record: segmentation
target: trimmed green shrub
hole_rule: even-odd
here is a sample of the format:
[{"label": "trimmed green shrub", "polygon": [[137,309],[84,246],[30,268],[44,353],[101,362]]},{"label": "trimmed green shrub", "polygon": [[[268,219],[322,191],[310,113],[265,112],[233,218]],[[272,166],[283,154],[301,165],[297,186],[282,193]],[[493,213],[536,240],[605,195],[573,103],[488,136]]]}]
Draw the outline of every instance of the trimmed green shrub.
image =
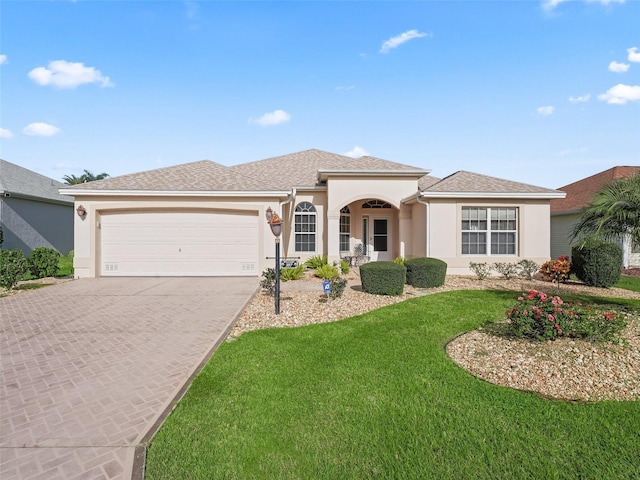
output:
[{"label": "trimmed green shrub", "polygon": [[589,286],[609,288],[620,279],[623,256],[622,250],[617,244],[599,240],[587,240],[587,241],[572,248],[572,256],[571,260],[573,268],[572,270],[579,279]]},{"label": "trimmed green shrub", "polygon": [[16,249],[10,250],[0,250],[0,286],[10,290],[21,280],[26,273],[28,268],[28,263],[22,250]]},{"label": "trimmed green shrub", "polygon": [[540,269],[539,265],[535,262],[528,259],[524,259],[517,263],[519,270],[519,275],[524,278],[528,280],[532,280],[533,276]]},{"label": "trimmed green shrub", "polygon": [[330,280],[330,295],[329,293],[331,299],[335,299],[341,297],[346,287],[347,283],[347,279],[343,277],[336,277],[331,279]]},{"label": "trimmed green shrub", "polygon": [[366,293],[386,295],[401,295],[403,291],[406,275],[406,268],[402,265],[397,264],[393,262],[370,262],[360,266],[360,272],[362,288]]},{"label": "trimmed green shrub", "polygon": [[304,275],[305,269],[303,265],[299,265],[291,268],[287,267],[285,268],[281,268],[280,273],[280,280],[285,282],[287,281],[300,279]]},{"label": "trimmed green shrub", "polygon": [[492,264],[491,268],[495,271],[503,276],[507,280],[514,278],[517,274],[519,270],[518,264],[514,263],[504,262],[496,262]]},{"label": "trimmed green shrub", "polygon": [[328,264],[328,259],[326,255],[323,256],[319,255],[315,255],[306,260],[304,264],[305,265],[309,268],[314,270],[318,268]]},{"label": "trimmed green shrub", "polygon": [[482,280],[486,278],[491,275],[491,268],[486,262],[482,263],[470,262],[469,267],[472,270],[479,280]]},{"label": "trimmed green shrub", "polygon": [[28,267],[32,275],[38,278],[50,277],[55,276],[58,272],[58,267],[60,255],[56,250],[45,247],[39,247],[32,250],[28,261]]},{"label": "trimmed green shrub", "polygon": [[406,260],[404,264],[406,268],[406,280],[408,284],[418,288],[432,288],[442,286],[445,281],[447,265],[444,261],[434,258],[423,257]]},{"label": "trimmed green shrub", "polygon": [[326,264],[319,267],[314,270],[314,275],[322,279],[330,279],[338,277],[340,275],[338,270],[336,266]]}]

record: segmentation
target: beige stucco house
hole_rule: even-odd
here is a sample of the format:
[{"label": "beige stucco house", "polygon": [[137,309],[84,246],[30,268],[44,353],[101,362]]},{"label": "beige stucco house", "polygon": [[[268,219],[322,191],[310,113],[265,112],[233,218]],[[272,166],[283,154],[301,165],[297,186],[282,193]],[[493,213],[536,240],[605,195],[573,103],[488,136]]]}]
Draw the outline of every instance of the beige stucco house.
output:
[{"label": "beige stucco house", "polygon": [[309,150],[229,167],[210,161],[202,161],[107,179],[60,189],[62,194],[74,196],[76,209],[80,207],[87,213],[75,216],[75,277],[120,276],[191,276],[260,275],[264,269],[273,266],[274,238],[265,219],[265,212],[270,207],[283,218],[282,257],[304,260],[315,255],[327,255],[331,262],[352,254],[358,245],[363,245],[370,260],[391,260],[396,257],[437,257],[448,263],[448,273],[469,274],[469,262],[516,262],[525,258],[541,263],[549,259],[550,217],[550,199],[564,197],[563,192],[462,171],[457,172],[443,179],[432,178],[427,170],[372,157],[353,158],[318,150]]}]

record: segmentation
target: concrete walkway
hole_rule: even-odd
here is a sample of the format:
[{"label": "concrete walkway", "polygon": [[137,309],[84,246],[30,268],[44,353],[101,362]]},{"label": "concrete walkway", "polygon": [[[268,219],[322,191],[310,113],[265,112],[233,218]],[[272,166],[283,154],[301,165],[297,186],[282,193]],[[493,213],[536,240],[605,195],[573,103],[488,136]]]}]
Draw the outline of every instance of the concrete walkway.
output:
[{"label": "concrete walkway", "polygon": [[257,278],[101,278],[77,280],[22,293],[0,299],[0,476],[1,480],[62,479],[130,479],[136,463],[137,477],[141,474],[144,446],[200,366],[224,338],[236,317],[259,286]]}]

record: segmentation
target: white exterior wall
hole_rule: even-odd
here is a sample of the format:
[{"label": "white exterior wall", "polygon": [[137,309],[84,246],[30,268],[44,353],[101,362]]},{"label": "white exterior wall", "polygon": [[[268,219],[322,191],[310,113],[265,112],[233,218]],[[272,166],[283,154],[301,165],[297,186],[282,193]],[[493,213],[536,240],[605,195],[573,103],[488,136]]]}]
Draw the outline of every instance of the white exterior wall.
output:
[{"label": "white exterior wall", "polygon": [[[452,199],[430,200],[428,224],[431,231],[429,245],[430,256],[441,259],[448,264],[447,273],[469,275],[474,273],[469,269],[469,262],[484,263],[505,262],[514,263],[526,258],[540,264],[550,259],[550,250],[549,201],[545,200],[540,201],[526,200],[515,202],[505,202],[492,199],[482,200]],[[463,207],[518,207],[518,255],[462,255],[461,213]]]},{"label": "white exterior wall", "polygon": [[77,196],[75,202],[75,208],[81,205],[86,209],[87,215],[82,219],[74,214],[74,274],[76,278],[97,277],[101,275],[100,223],[102,212],[158,210],[199,210],[199,209],[252,212],[257,214],[259,218],[258,225],[258,260],[257,277],[265,269],[274,265],[273,259],[267,260],[267,256],[273,257],[275,253],[274,238],[267,224],[265,217],[266,209],[270,206],[276,212],[279,207],[279,200],[272,198],[238,199],[227,197],[144,197],[132,196],[106,199],[99,196]]},{"label": "white exterior wall", "polygon": [[[326,212],[326,191],[297,191],[296,196],[291,202],[283,206],[283,218],[285,221],[285,226],[282,237],[282,257],[300,257],[300,262],[303,263],[309,258],[318,255],[324,255],[327,235]],[[309,202],[314,205],[316,212],[316,250],[313,252],[295,252],[295,234],[294,230],[295,214],[295,207],[302,202]],[[276,206],[271,206],[274,210]]]},{"label": "white exterior wall", "polygon": [[[329,261],[334,261],[340,259],[338,222],[341,208],[350,204],[351,214],[351,237],[352,249],[357,244],[362,242],[362,216],[367,215],[371,217],[388,218],[389,251],[391,258],[401,255],[412,249],[412,230],[409,224],[412,216],[410,208],[405,207],[404,211],[400,213],[401,205],[400,200],[414,194],[417,189],[417,178],[397,177],[392,176],[369,178],[364,179],[351,176],[332,176],[327,183],[327,214],[330,224],[328,234],[325,238]],[[384,201],[392,205],[394,209],[362,209],[360,200],[375,199]]]}]

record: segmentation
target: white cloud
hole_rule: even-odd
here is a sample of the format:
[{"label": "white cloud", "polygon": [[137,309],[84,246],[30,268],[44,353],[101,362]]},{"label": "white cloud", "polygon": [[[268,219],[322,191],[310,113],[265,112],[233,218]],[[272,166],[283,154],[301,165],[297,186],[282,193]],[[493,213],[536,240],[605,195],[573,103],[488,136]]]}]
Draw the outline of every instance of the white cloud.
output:
[{"label": "white cloud", "polygon": [[[570,0],[544,0],[542,5],[544,9],[548,11],[552,10],[560,4]],[[625,0],[586,0],[587,3],[598,3],[605,6],[614,3],[621,3],[619,4],[625,3]]]},{"label": "white cloud", "polygon": [[627,48],[628,56],[628,61],[636,63],[640,62],[640,54],[638,51],[638,47],[633,47],[628,49]]},{"label": "white cloud", "polygon": [[59,128],[49,124],[40,122],[30,124],[21,131],[25,134],[32,136],[52,136],[57,134],[61,131]]},{"label": "white cloud", "polygon": [[353,149],[348,152],[347,152],[343,155],[348,156],[354,158],[359,158],[363,156],[367,156],[370,154],[364,149],[356,145]]},{"label": "white cloud", "polygon": [[257,124],[264,127],[269,126],[273,126],[279,124],[288,122],[291,118],[290,114],[283,110],[278,109],[270,113],[266,113],[259,118],[256,119],[252,118],[248,119],[250,124]]},{"label": "white cloud", "polygon": [[538,108],[537,108],[536,112],[540,115],[545,116],[549,116],[553,114],[556,107],[552,106],[543,106]]},{"label": "white cloud", "polygon": [[429,37],[433,34],[418,32],[420,31],[413,29],[391,38],[384,42],[379,52],[385,54],[391,50],[412,39],[424,37]]},{"label": "white cloud", "polygon": [[14,136],[12,132],[10,130],[2,128],[0,128],[0,138],[11,138]]},{"label": "white cloud", "polygon": [[355,87],[354,85],[350,85],[348,86],[339,86],[335,87],[335,90],[339,90],[337,91],[344,90],[350,90],[355,89]]},{"label": "white cloud", "polygon": [[591,95],[590,94],[586,94],[586,95],[574,97],[569,97],[569,101],[572,103],[584,103],[589,101],[591,97]]},{"label": "white cloud", "polygon": [[599,100],[605,101],[609,104],[617,104],[622,105],[628,102],[640,100],[640,86],[635,86],[619,84],[607,90],[607,92],[598,96]]},{"label": "white cloud", "polygon": [[616,73],[622,73],[627,72],[630,66],[629,64],[621,63],[614,61],[610,62],[610,63],[608,67],[609,71]]},{"label": "white cloud", "polygon": [[101,72],[93,67],[88,67],[79,62],[68,62],[64,60],[57,60],[49,63],[48,67],[38,67],[30,71],[28,75],[32,80],[38,84],[43,86],[52,85],[59,88],[75,88],[82,84],[88,84],[95,83],[100,85],[100,87],[111,87],[113,84],[108,77],[104,76]]},{"label": "white cloud", "polygon": [[6,63],[7,61],[7,55],[4,54],[0,54],[0,65]]}]

